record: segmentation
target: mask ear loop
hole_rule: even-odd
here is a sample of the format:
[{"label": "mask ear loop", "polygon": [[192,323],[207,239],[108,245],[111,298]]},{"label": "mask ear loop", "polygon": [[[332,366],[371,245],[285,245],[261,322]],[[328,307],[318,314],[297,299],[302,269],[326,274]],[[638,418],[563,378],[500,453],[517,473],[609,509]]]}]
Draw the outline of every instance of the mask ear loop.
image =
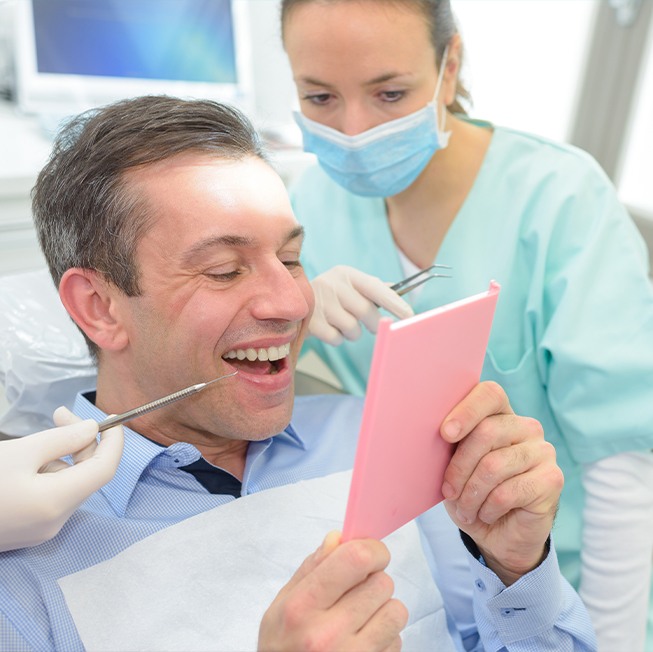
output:
[{"label": "mask ear loop", "polygon": [[446,106],[443,112],[441,121],[439,118],[437,100],[443,80],[447,62],[449,46],[449,44],[447,44],[442,55],[440,69],[432,102],[435,102],[436,114],[441,125],[439,125],[439,129],[440,133],[444,133],[446,121]]}]

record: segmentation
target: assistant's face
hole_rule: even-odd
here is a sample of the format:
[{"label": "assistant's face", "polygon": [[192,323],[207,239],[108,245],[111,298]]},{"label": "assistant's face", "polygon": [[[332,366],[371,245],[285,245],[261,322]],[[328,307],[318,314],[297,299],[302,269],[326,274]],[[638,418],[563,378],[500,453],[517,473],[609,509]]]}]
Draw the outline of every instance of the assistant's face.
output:
[{"label": "assistant's face", "polygon": [[359,2],[308,3],[297,5],[290,13],[284,27],[284,42],[297,88],[302,113],[309,118],[349,135],[355,135],[390,120],[398,118],[423,108],[433,97],[437,79],[436,57],[425,18],[418,10],[400,4],[365,0]]},{"label": "assistant's face", "polygon": [[153,225],[139,243],[136,256],[140,272],[141,296],[122,299],[129,342],[125,355],[142,396],[155,397],[238,370],[238,374],[176,404],[175,408],[152,413],[152,418],[167,420],[153,427],[186,441],[195,441],[197,433],[207,438],[260,439],[282,430],[289,423],[293,400],[293,372],[313,306],[313,293],[299,262],[302,232],[295,220],[283,182],[267,164],[255,157],[239,161],[219,160],[204,154],[186,154],[130,173],[129,186],[146,197]]}]

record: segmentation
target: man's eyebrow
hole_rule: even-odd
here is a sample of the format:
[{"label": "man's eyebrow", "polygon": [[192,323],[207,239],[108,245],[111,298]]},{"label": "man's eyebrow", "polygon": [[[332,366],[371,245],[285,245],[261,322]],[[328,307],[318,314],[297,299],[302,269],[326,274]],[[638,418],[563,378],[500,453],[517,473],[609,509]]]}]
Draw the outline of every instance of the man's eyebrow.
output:
[{"label": "man's eyebrow", "polygon": [[303,226],[299,225],[290,231],[284,242],[286,244],[291,241],[298,238],[303,238],[305,234],[305,230]]},{"label": "man's eyebrow", "polygon": [[[244,248],[249,247],[253,247],[257,242],[255,238],[245,236],[226,234],[227,235],[214,236],[207,238],[196,243],[187,251],[183,255],[182,262],[185,264],[191,264],[204,253],[213,249],[221,247],[231,248],[238,247]],[[304,236],[304,229],[300,224],[291,230],[286,236],[283,241],[283,245],[293,240]]]},{"label": "man's eyebrow", "polygon": [[252,238],[234,235],[223,235],[221,236],[215,236],[207,238],[196,243],[183,254],[182,261],[185,264],[192,264],[195,260],[206,252],[219,247],[251,247],[256,241]]}]

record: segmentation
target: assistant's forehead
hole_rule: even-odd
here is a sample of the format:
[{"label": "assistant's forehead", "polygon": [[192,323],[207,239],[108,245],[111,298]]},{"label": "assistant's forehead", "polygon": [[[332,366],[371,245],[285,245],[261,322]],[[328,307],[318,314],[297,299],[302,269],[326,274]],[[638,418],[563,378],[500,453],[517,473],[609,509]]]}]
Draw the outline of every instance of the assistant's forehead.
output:
[{"label": "assistant's forehead", "polygon": [[312,2],[299,4],[288,14],[284,26],[284,47],[293,50],[304,45],[314,50],[324,48],[325,52],[336,53],[343,44],[358,46],[362,52],[377,47],[393,50],[397,43],[406,42],[416,48],[431,42],[431,25],[423,10],[412,2],[368,0],[360,0],[356,2]]},{"label": "assistant's forehead", "polygon": [[417,71],[435,72],[435,54],[428,25],[421,12],[406,6],[382,3],[381,7],[369,2],[323,4],[313,3],[297,6],[289,16],[285,41],[285,47],[290,61],[294,79],[299,86],[310,85],[332,87],[339,90],[377,83],[379,77],[409,76]]}]

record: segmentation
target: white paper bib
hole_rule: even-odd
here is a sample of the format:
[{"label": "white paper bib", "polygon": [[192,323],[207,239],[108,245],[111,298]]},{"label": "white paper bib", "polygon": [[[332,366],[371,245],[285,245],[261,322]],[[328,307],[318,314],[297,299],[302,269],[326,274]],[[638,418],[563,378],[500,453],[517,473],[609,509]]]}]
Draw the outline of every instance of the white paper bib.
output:
[{"label": "white paper bib", "polygon": [[[184,651],[237,651],[256,650],[260,620],[271,602],[305,558],[318,547],[329,530],[341,529],[352,472],[346,472],[255,493],[176,524],[139,542],[107,561],[58,580],[82,641],[89,652]],[[411,522],[384,540],[393,556],[387,571],[395,581],[395,595],[410,611],[410,621],[402,636],[404,650],[453,652],[455,648],[448,632],[442,600],[423,554],[416,525]]]}]

